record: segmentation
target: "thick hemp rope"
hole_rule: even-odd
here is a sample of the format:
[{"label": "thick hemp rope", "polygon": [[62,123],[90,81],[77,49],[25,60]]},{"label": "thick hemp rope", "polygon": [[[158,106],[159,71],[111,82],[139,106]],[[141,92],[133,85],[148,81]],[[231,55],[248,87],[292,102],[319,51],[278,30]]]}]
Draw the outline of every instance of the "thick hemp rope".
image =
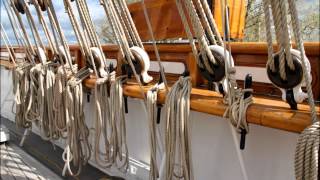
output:
[{"label": "thick hemp rope", "polygon": [[[24,24],[22,20],[22,18],[18,11],[14,5],[12,0],[11,1],[12,6],[11,4],[12,9],[7,7],[7,10],[11,10],[12,14],[16,14],[12,16],[15,17],[16,17],[19,24],[19,30],[21,30],[25,41],[25,45],[27,46],[27,54],[28,60],[35,64],[34,55],[35,57],[36,53],[32,44],[31,43],[30,39],[27,32]],[[13,9],[13,13],[12,11]],[[12,18],[14,19],[16,18]]]},{"label": "thick hemp rope", "polygon": [[[67,135],[68,133],[67,140],[67,144],[62,155],[62,157],[65,163],[63,170],[62,175],[65,176],[67,172],[72,176],[76,176],[80,174],[82,169],[82,166],[86,164],[90,158],[91,154],[91,148],[88,140],[89,136],[89,130],[85,122],[85,118],[83,108],[83,99],[82,80],[88,76],[84,76],[80,78],[72,77],[67,83],[65,103],[66,105],[66,119]],[[71,161],[73,162],[73,166],[77,169],[73,171],[70,165]]]},{"label": "thick hemp rope", "polygon": [[[77,38],[79,43],[82,54],[91,61],[90,65],[93,66],[95,74],[97,79],[95,89],[95,106],[96,110],[95,133],[96,137],[95,142],[95,149],[94,153],[96,161],[99,166],[106,167],[110,167],[109,158],[110,151],[107,132],[108,127],[107,126],[109,119],[108,90],[109,82],[112,78],[109,76],[114,76],[114,71],[113,74],[105,72],[105,55],[104,55],[92,22],[86,2],[82,1],[77,1],[76,3],[82,24],[87,37],[86,37],[77,20],[71,6],[69,0],[65,0],[65,5],[67,12],[69,16]],[[71,149],[71,143],[77,139],[68,142],[68,147],[66,147],[66,151],[64,158],[66,162],[65,169],[69,169],[69,174],[74,175],[78,175],[81,171],[81,163],[85,162],[89,159],[90,155],[86,157],[87,156],[79,155],[78,149]],[[103,159],[101,159],[100,146],[100,142],[101,132],[103,134],[105,145],[106,153],[103,154]],[[69,167],[69,164],[71,160],[78,166],[77,172],[74,174]],[[78,121],[85,121],[80,118],[75,114],[74,115]],[[99,68],[98,70],[95,63],[99,63]],[[76,133],[78,132],[68,131],[68,134],[72,133]],[[90,147],[84,149],[90,151],[92,151]],[[74,158],[74,155],[78,156],[76,161]],[[81,98],[82,103],[82,95],[78,94]],[[71,93],[76,93],[78,91],[74,91]],[[87,135],[82,135],[85,136],[87,139]],[[69,158],[70,155],[73,158]],[[85,128],[87,128],[84,123]],[[73,96],[77,95],[75,94]]]},{"label": "thick hemp rope", "polygon": [[[201,68],[206,68],[207,72],[214,73],[209,63],[209,61],[216,65],[217,63],[208,45],[215,45],[218,41],[221,46],[222,44],[221,37],[218,32],[217,27],[214,20],[212,16],[208,16],[207,3],[199,0],[191,1],[186,1],[176,0],[176,4],[188,38],[193,51],[194,56],[196,57],[197,63]],[[191,27],[194,32],[196,38],[198,41],[199,45],[198,49],[194,42],[192,33],[191,32]],[[187,12],[188,16],[191,21],[191,25],[188,24],[186,12],[184,10],[185,8]],[[199,52],[200,52],[203,62],[199,61]],[[196,13],[199,12],[200,16]],[[199,47],[199,51],[198,50]]]},{"label": "thick hemp rope", "polygon": [[[21,62],[15,62],[15,56],[16,55],[12,54],[10,59],[12,59],[14,64],[14,68],[12,71],[13,88],[13,92],[15,99],[13,106],[16,105],[15,118],[15,122],[18,128],[19,127],[25,128],[29,128],[31,127],[31,123],[30,122],[26,120],[26,114],[27,104],[29,96],[29,77],[30,67],[31,69],[30,63],[24,60]],[[12,12],[12,9],[5,3],[7,2],[3,2],[4,5],[8,15],[11,26],[15,34],[15,37],[19,45],[23,45],[24,42],[19,42],[23,40],[25,40],[20,38],[22,37],[21,31],[16,32],[18,31],[18,26],[15,18]],[[6,33],[1,23],[1,31],[4,33],[1,33],[2,36],[5,35],[5,44],[10,54],[13,53],[13,52],[11,44],[7,37]],[[8,46],[8,42],[11,48],[11,50]],[[28,58],[28,54],[26,54],[26,58]]]},{"label": "thick hemp rope", "polygon": [[291,13],[293,27],[295,36],[299,51],[300,51],[301,55],[302,66],[304,70],[304,77],[306,82],[306,86],[308,95],[308,101],[310,106],[311,114],[311,119],[313,124],[304,130],[298,138],[298,142],[296,147],[295,160],[295,174],[297,180],[314,180],[319,179],[319,158],[320,136],[320,123],[317,114],[314,101],[312,90],[310,74],[307,71],[307,63],[308,59],[306,58],[303,44],[301,35],[300,26],[298,18],[298,14],[295,0],[288,0],[290,13]]},{"label": "thick hemp rope", "polygon": [[[25,113],[25,118],[29,125],[27,126],[30,127],[31,125],[31,121],[37,120],[41,121],[40,123],[40,128],[41,134],[46,134],[42,137],[46,139],[49,137],[53,137],[53,133],[47,130],[50,126],[50,122],[52,122],[52,114],[46,112],[48,107],[43,104],[45,101],[45,94],[44,90],[45,90],[51,87],[53,83],[52,79],[54,79],[54,74],[49,72],[46,70],[42,71],[41,67],[45,62],[46,60],[44,52],[39,50],[40,48],[35,40],[39,40],[39,34],[34,32],[35,30],[33,19],[30,14],[28,7],[26,4],[23,5],[27,12],[27,17],[28,21],[32,24],[31,29],[36,43],[39,61],[43,62],[30,70],[30,82],[31,80],[30,89],[30,95]],[[14,9],[19,21],[21,27],[24,33],[25,38],[28,42],[28,37],[21,19],[20,15],[14,5],[13,8]],[[32,111],[32,120],[28,114],[32,107],[37,107],[38,111],[36,110]],[[47,77],[49,81],[46,85],[44,82],[45,80],[43,75],[48,72],[48,76]],[[37,102],[34,102],[35,106],[32,106],[32,100],[37,100]],[[19,92],[20,87],[16,88],[16,92]],[[21,104],[22,102],[20,98],[20,103],[18,99],[17,104]],[[39,107],[39,104],[44,105]],[[18,113],[18,118],[20,117]],[[46,117],[42,116],[46,115]],[[44,117],[45,121],[43,121]],[[34,95],[37,94],[38,96]]]},{"label": "thick hemp rope", "polygon": [[[278,56],[278,60],[279,72],[280,78],[284,81],[292,79],[287,79],[287,70],[294,71],[296,68],[293,59],[293,54],[296,58],[301,59],[298,51],[293,49],[291,43],[291,38],[289,29],[290,25],[287,19],[287,1],[264,0],[263,4],[265,16],[266,28],[266,33],[268,45],[268,58],[267,65],[268,71],[275,72],[276,74],[275,58],[273,57]],[[299,84],[292,88],[294,94],[294,98],[295,102],[300,103],[304,101],[308,95],[302,91],[301,87],[305,79],[304,77]],[[273,49],[271,28],[272,24],[271,15],[274,23],[276,40],[279,47],[279,51],[275,54]],[[282,93],[282,100],[286,101],[286,89],[278,87]],[[310,73],[310,65],[309,61],[306,61],[306,69],[301,68],[309,73]],[[290,9],[292,27],[295,26],[293,20],[295,18]],[[297,42],[298,34],[295,32],[297,28],[293,28],[294,33],[293,34]],[[298,62],[302,65],[301,60]],[[288,66],[288,68],[285,67]]]},{"label": "thick hemp rope", "polygon": [[[37,57],[41,63],[31,68],[30,72],[31,90],[30,94],[29,103],[26,112],[26,119],[31,122],[36,120],[36,125],[38,125],[40,130],[41,137],[46,140],[52,140],[58,138],[57,133],[54,128],[54,124],[53,101],[53,88],[55,80],[55,76],[52,68],[48,65],[43,43],[36,28],[35,23],[29,9],[29,6],[23,1],[24,10],[25,8],[27,18],[30,25],[37,49]],[[36,108],[38,109],[31,109]]]},{"label": "thick hemp rope", "polygon": [[110,108],[111,120],[110,118],[111,123],[110,136],[110,144],[112,148],[112,155],[109,157],[112,157],[112,161],[120,171],[126,172],[129,167],[129,156],[128,149],[126,141],[126,127],[123,97],[123,91],[122,87],[124,76],[119,76],[121,77],[117,77],[115,81],[111,84],[110,91],[110,104],[111,104]]},{"label": "thick hemp rope", "polygon": [[191,84],[190,77],[180,77],[178,81],[172,86],[167,96],[166,101],[164,107],[165,121],[166,125],[165,136],[165,169],[163,172],[164,174],[160,176],[162,180],[163,179],[178,179],[193,180],[192,156],[191,152],[189,118],[190,108],[190,104]]},{"label": "thick hemp rope", "polygon": [[[111,104],[108,92],[110,92],[110,84],[115,81],[115,70],[106,77],[104,78],[97,78],[94,91],[95,97],[95,113],[96,111],[95,118],[95,159],[97,164],[102,167],[107,168],[111,167],[113,164],[113,154],[112,152],[113,148],[110,143],[111,135],[110,130],[112,133],[112,121],[111,112],[110,108],[115,104]],[[105,152],[101,153],[100,146],[101,136],[102,134],[104,146],[103,148]],[[101,154],[103,155],[103,159],[101,158]]]},{"label": "thick hemp rope", "polygon": [[[311,113],[311,117],[312,125],[306,128],[301,134],[298,139],[295,155],[295,175],[297,180],[317,180],[319,177],[319,156],[320,126],[314,102],[311,83],[310,68],[310,64],[306,56],[302,40],[296,4],[295,0],[287,0],[288,4],[295,40],[298,46],[299,53],[298,57],[301,61],[304,79],[306,86]],[[291,53],[291,46],[287,20],[286,17],[287,16],[286,1],[263,0],[265,16],[268,47],[268,62],[267,66],[269,66],[271,70],[275,71],[272,44],[271,21],[271,15],[270,11],[272,11],[273,18],[275,23],[276,37],[280,47],[280,64],[279,66],[281,78],[285,80],[286,78],[286,74],[284,68],[286,62],[291,70],[295,68],[290,57],[284,57],[284,52],[286,56]]]},{"label": "thick hemp rope", "polygon": [[[111,166],[113,159],[110,158],[110,153],[111,149],[108,137],[108,133],[110,117],[110,108],[108,94],[110,84],[109,84],[112,79],[114,79],[115,73],[114,71],[109,73],[105,72],[105,68],[106,64],[105,59],[106,59],[104,54],[98,37],[94,28],[86,2],[82,0],[76,1],[76,3],[82,24],[88,38],[86,38],[79,32],[79,39],[82,43],[83,48],[87,54],[91,59],[91,56],[95,58],[91,65],[94,67],[96,76],[96,82],[94,90],[95,92],[95,137],[94,156],[97,164],[102,167],[107,168]],[[105,152],[101,154],[100,147],[100,143],[101,139],[104,143]],[[92,46],[99,50],[92,53]],[[97,69],[95,63],[99,63],[99,69]],[[80,32],[81,30],[76,26],[74,27]],[[72,16],[73,13],[71,11],[70,14]],[[89,45],[91,47],[88,51]]]},{"label": "thick hemp rope", "polygon": [[25,118],[25,113],[26,105],[25,101],[27,96],[28,88],[28,67],[30,66],[26,66],[20,63],[17,65],[15,61],[15,57],[13,54],[12,47],[5,30],[1,23],[1,31],[2,31],[1,35],[4,41],[4,43],[6,47],[10,57],[9,58],[13,63],[14,64],[14,68],[12,72],[13,78],[13,92],[15,96],[16,111],[15,122],[18,128],[19,127],[27,128],[31,127],[31,123],[27,122]]}]

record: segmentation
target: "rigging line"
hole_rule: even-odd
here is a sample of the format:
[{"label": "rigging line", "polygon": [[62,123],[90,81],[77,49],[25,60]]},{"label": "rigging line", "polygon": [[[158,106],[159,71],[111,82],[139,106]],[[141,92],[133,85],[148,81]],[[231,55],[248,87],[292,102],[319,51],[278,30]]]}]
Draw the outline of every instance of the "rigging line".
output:
[{"label": "rigging line", "polygon": [[94,46],[98,48],[102,57],[102,63],[103,63],[105,67],[107,67],[105,54],[104,53],[102,49],[102,47],[97,34],[94,27],[86,2],[82,0],[78,0],[80,1],[76,1],[78,9],[80,13],[80,17],[82,17],[84,24],[86,28],[87,32],[91,32],[86,34],[89,36],[89,39]]},{"label": "rigging line", "polygon": [[1,36],[4,41],[5,45],[10,57],[9,60],[10,62],[10,58],[13,63],[15,67],[16,64],[15,59],[14,60],[14,55],[12,54],[13,50],[11,44],[9,40],[6,32],[4,28],[3,27],[2,22],[1,25],[1,32],[2,30]]},{"label": "rigging line", "polygon": [[203,4],[199,1],[201,0],[194,0],[195,3],[195,7],[197,7],[200,19],[202,19],[201,23],[204,27],[205,33],[206,31],[206,36],[208,40],[210,45],[215,44],[217,44],[216,40],[214,36],[213,31],[210,26],[208,18],[206,12],[204,11]]},{"label": "rigging line", "polygon": [[[21,46],[26,54],[26,58],[28,58],[30,62],[32,62],[31,58],[32,56],[29,48],[30,48],[27,44],[26,40],[18,24],[15,16],[13,11],[10,7],[5,0],[3,2],[3,3],[5,7],[7,14],[9,18],[10,23],[12,28],[15,33],[15,36],[17,40],[19,46]],[[25,61],[25,60],[26,59],[22,60]]]},{"label": "rigging line", "polygon": [[[240,105],[243,98],[241,94],[239,97],[236,97],[235,90],[236,82],[234,82],[234,77],[231,77],[234,75],[229,74],[232,67],[231,66],[232,61],[231,58],[230,36],[229,16],[228,1],[226,0],[221,0],[221,5],[222,23],[224,35],[224,56],[226,59],[227,51],[226,47],[228,46],[229,50],[228,54],[229,56],[225,61],[225,68],[226,78],[228,81],[227,85],[228,93],[228,104],[229,108],[233,106],[238,106],[236,101],[234,100],[240,100]],[[246,169],[242,155],[239,148],[239,144],[234,127],[232,125],[230,121],[229,123],[230,129],[232,134],[233,140],[240,165],[242,174],[244,179],[248,180],[247,170]],[[248,102],[246,107],[242,108],[241,107],[243,106],[239,105],[239,113],[243,113],[241,115],[242,117],[245,112],[246,114],[246,108],[249,104],[249,102]],[[232,113],[234,113],[232,109],[230,110],[229,111],[229,119],[233,118]],[[244,119],[241,117],[238,117],[238,124],[240,124],[239,120]],[[246,100],[250,100],[248,97]],[[243,91],[239,89],[238,91]]]},{"label": "rigging line", "polygon": [[119,49],[122,55],[123,54],[124,54],[118,33],[116,33],[116,26],[117,26],[114,21],[112,17],[111,19],[112,15],[112,13],[111,12],[106,5],[104,0],[100,0],[100,4],[104,9],[105,12],[107,16],[107,19],[111,26],[112,32],[115,36],[115,40],[118,45],[119,43]]},{"label": "rigging line", "polygon": [[96,77],[99,77],[97,69],[95,65],[94,59],[92,54],[85,39],[82,29],[81,29],[79,24],[73,11],[71,3],[70,4],[69,0],[64,0],[65,4],[65,7],[69,16],[71,23],[71,24],[74,29],[77,39],[82,50],[82,52],[85,57],[90,59],[95,73]]},{"label": "rigging line", "polygon": [[136,27],[131,16],[131,14],[129,10],[125,0],[120,0],[120,3],[125,11],[125,15],[127,18],[128,21],[129,19],[129,23],[133,31],[134,35],[134,36],[136,39],[138,43],[137,45],[143,49],[144,49],[144,47],[138,32]]},{"label": "rigging line", "polygon": [[181,5],[181,0],[175,0],[177,8],[181,18],[182,22],[184,26],[185,31],[189,40],[189,43],[192,49],[192,51],[196,60],[197,64],[200,68],[203,68],[203,64],[201,63],[200,62],[198,54],[198,51],[196,45],[195,46],[196,41],[194,39],[189,26],[187,20],[187,18],[183,10],[182,3]]},{"label": "rigging line", "polygon": [[46,0],[48,5],[48,9],[47,10],[48,16],[51,21],[51,25],[52,24],[55,26],[60,38],[60,43],[61,41],[63,48],[64,46],[64,52],[66,56],[67,57],[65,57],[68,63],[71,70],[72,74],[75,74],[75,72],[72,67],[72,58],[70,52],[69,46],[68,46],[66,38],[62,30],[61,26],[59,22],[56,14],[55,11],[53,4],[51,0]]},{"label": "rigging line", "polygon": [[200,52],[201,53],[203,60],[203,62],[208,72],[213,73],[214,73],[213,70],[210,65],[209,62],[210,60],[213,64],[217,64],[217,62],[210,49],[208,44],[206,36],[198,15],[197,14],[195,7],[192,1],[184,1],[184,3],[185,7],[188,12],[189,17],[191,21],[192,26],[195,33],[196,38],[197,36]]},{"label": "rigging line", "polygon": [[[124,44],[124,49],[127,51],[124,51],[127,58],[129,64],[132,70],[136,80],[138,82],[140,90],[140,92],[144,100],[145,107],[146,109],[146,96],[144,92],[143,86],[139,76],[137,73],[132,61],[132,54],[129,47],[124,38],[125,38],[123,34],[123,28],[118,17],[119,16],[115,14],[115,10],[113,5],[111,5],[112,3],[110,5],[110,6],[114,14],[113,18],[115,18],[115,22],[118,24],[120,32],[118,32],[120,37],[122,37],[121,42],[122,40],[122,44]],[[112,0],[108,0],[110,1]]]},{"label": "rigging line", "polygon": [[[126,56],[126,54],[130,54],[128,55],[133,58],[133,54],[131,53],[127,39],[125,35],[125,34],[124,30],[122,26],[119,22],[120,22],[120,20],[117,13],[116,12],[112,1],[108,0],[106,1],[108,2],[111,14],[112,14],[111,17],[113,20],[115,25],[116,34],[118,34],[120,42],[121,42],[120,47],[122,47],[123,51],[123,56]],[[128,63],[126,59],[125,58],[125,62]]]},{"label": "rigging line", "polygon": [[[28,46],[30,50],[32,55],[35,55],[36,53],[32,44],[30,40],[30,38],[27,32],[24,24],[22,20],[21,16],[18,11],[14,5],[13,0],[11,0],[11,4],[13,11],[15,14],[17,18],[20,25],[20,27],[24,36],[24,40],[25,39]],[[34,65],[35,63],[33,59],[34,58],[30,58],[30,59],[33,63]]]},{"label": "rigging line", "polygon": [[207,2],[207,0],[201,0],[202,4],[203,7],[210,25],[210,27],[211,27],[214,34],[217,40],[219,45],[222,46],[223,46],[223,41],[220,34],[216,23],[214,18],[213,17],[212,13],[209,6]]},{"label": "rigging line", "polygon": [[307,89],[308,97],[308,101],[310,108],[312,125],[305,129],[301,134],[298,139],[295,154],[295,163],[294,163],[296,179],[310,179],[314,180],[319,179],[319,154],[320,140],[319,136],[320,132],[320,122],[317,116],[314,99],[312,91],[311,78],[308,72],[307,67],[308,69],[307,63],[308,59],[306,57],[302,39],[301,34],[296,2],[291,0],[288,0],[290,13],[292,20],[292,27],[293,25],[295,39],[299,49],[302,63],[303,71],[303,75],[305,79]]},{"label": "rigging line", "polygon": [[18,46],[22,46],[23,44],[21,41],[21,40],[18,33],[17,34],[17,29],[16,31],[15,27],[13,23],[13,20],[10,13],[9,12],[6,5],[5,1],[3,1],[3,5],[5,6],[6,12],[9,19],[9,21],[10,23],[15,36],[15,38],[17,42]]},{"label": "rigging line", "polygon": [[166,94],[169,90],[169,89],[166,77],[165,76],[164,68],[162,63],[160,57],[159,51],[156,44],[154,35],[150,21],[150,20],[144,0],[142,0],[141,3],[143,8],[144,14],[147,24],[150,36],[151,36],[153,46],[156,56],[157,61],[160,69],[160,74],[165,85],[166,90]]},{"label": "rigging line", "polygon": [[37,30],[35,23],[28,6],[25,1],[22,2],[24,3],[23,5],[25,8],[26,16],[30,27],[37,51],[36,52],[38,53],[38,57],[40,60],[43,65],[44,63],[42,57],[40,50],[40,46],[45,52],[45,47],[41,39],[38,31]]},{"label": "rigging line", "polygon": [[298,48],[301,54],[302,65],[305,73],[304,74],[308,95],[308,101],[311,109],[312,123],[316,123],[318,121],[316,109],[314,101],[314,97],[312,91],[311,79],[310,75],[306,74],[307,70],[306,71],[307,68],[306,61],[309,61],[306,58],[305,52],[302,39],[300,27],[299,23],[298,14],[296,6],[296,3],[291,0],[287,0],[289,1],[290,12],[292,13],[293,21],[294,32],[298,46]]},{"label": "rigging line", "polygon": [[52,39],[52,33],[49,29],[47,24],[43,16],[43,14],[40,8],[40,5],[38,4],[38,0],[34,0],[33,3],[34,6],[36,10],[38,17],[38,19],[41,25],[48,42],[50,50],[54,53],[52,54],[58,54],[58,52],[56,46],[55,47]]},{"label": "rigging line", "polygon": [[122,23],[123,21],[122,27],[126,36],[126,38],[130,47],[135,46],[136,46],[135,39],[132,35],[132,31],[130,27],[131,27],[128,23],[126,17],[124,16],[123,9],[119,3],[119,0],[114,1],[114,0],[113,1],[114,7],[114,8],[116,12],[119,17],[119,19]]},{"label": "rigging line", "polygon": [[[30,27],[32,31],[31,31],[33,35],[36,45],[39,48],[40,47],[44,49],[45,49],[44,43],[43,42],[40,37],[40,35],[37,29],[36,24],[29,8],[29,6],[25,1],[23,1],[22,0],[23,4],[26,14],[27,19]],[[39,45],[36,44],[39,43]]]}]

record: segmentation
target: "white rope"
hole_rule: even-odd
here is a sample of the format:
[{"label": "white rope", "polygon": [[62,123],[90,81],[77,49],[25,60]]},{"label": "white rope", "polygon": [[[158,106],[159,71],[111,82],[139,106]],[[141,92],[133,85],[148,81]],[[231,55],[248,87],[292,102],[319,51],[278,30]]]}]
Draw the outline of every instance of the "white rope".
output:
[{"label": "white rope", "polygon": [[232,58],[231,52],[230,41],[230,30],[229,21],[228,2],[224,0],[221,3],[221,9],[223,29],[224,35],[225,33],[224,44],[225,69],[227,84],[227,94],[224,98],[228,100],[228,107],[225,112],[224,117],[229,118],[230,124],[230,128],[237,155],[239,162],[242,175],[245,180],[248,180],[247,172],[242,155],[239,148],[239,144],[234,128],[236,128],[238,132],[245,130],[247,134],[249,131],[248,124],[246,119],[246,115],[247,109],[252,102],[252,95],[244,99],[245,92],[252,92],[252,89],[245,89],[237,88],[237,85],[235,75],[236,72]]},{"label": "white rope", "polygon": [[126,141],[126,127],[124,107],[123,96],[122,82],[124,77],[122,76],[121,76],[116,78],[115,82],[112,83],[110,89],[110,104],[113,106],[110,106],[111,120],[111,125],[110,134],[111,138],[110,140],[110,144],[112,147],[112,155],[113,161],[112,161],[120,171],[125,172],[128,170],[129,164],[129,158],[128,149]]},{"label": "white rope", "polygon": [[[86,164],[90,158],[91,154],[91,148],[88,141],[89,134],[89,130],[85,122],[83,108],[83,96],[82,83],[81,83],[83,79],[79,79],[72,77],[68,82],[66,93],[67,93],[65,101],[66,107],[66,115],[67,135],[68,133],[67,140],[67,144],[62,155],[62,157],[65,163],[62,174],[64,177],[68,171],[70,176],[75,176],[79,175],[82,169],[82,166]],[[72,170],[70,164],[72,160],[73,166],[77,169],[74,171]]]},{"label": "white rope", "polygon": [[[21,29],[26,43],[28,48],[26,49],[29,49],[29,53],[27,54],[30,54],[29,58],[29,62],[30,61],[34,63],[33,57],[36,53],[32,45],[29,37],[24,24],[22,20],[22,18],[18,11],[14,5],[12,5],[12,10],[13,8],[14,13],[16,16]],[[13,4],[13,0],[11,0],[11,4]]]},{"label": "white rope", "polygon": [[[96,80],[95,90],[95,120],[95,159],[98,165],[102,167],[107,168],[111,167],[113,163],[112,150],[113,147],[110,144],[110,134],[109,130],[112,129],[111,116],[110,107],[111,107],[109,95],[108,93],[110,89],[110,85],[115,79],[115,72],[113,71],[108,77],[104,78],[100,78]],[[101,134],[102,136],[102,141],[104,144],[103,148],[105,152],[101,153],[100,148]],[[115,132],[114,130],[110,132]]]},{"label": "white rope", "polygon": [[296,42],[298,46],[300,53],[300,58],[301,58],[304,75],[304,79],[306,83],[306,85],[308,96],[308,100],[310,108],[312,125],[308,127],[303,131],[299,137],[298,142],[296,147],[295,160],[295,174],[297,180],[317,180],[319,177],[319,160],[320,136],[320,123],[317,114],[313,96],[311,82],[311,78],[309,73],[307,70],[308,59],[306,58],[303,44],[301,35],[300,26],[296,4],[296,2],[292,0],[288,0],[290,13],[292,18],[292,23]]},{"label": "white rope", "polygon": [[166,179],[177,179],[194,180],[193,176],[192,157],[190,139],[190,130],[189,123],[190,104],[191,84],[190,77],[180,77],[178,81],[173,85],[168,94],[166,100],[164,108],[165,120],[166,124],[165,139],[165,166],[164,175],[160,175]]}]

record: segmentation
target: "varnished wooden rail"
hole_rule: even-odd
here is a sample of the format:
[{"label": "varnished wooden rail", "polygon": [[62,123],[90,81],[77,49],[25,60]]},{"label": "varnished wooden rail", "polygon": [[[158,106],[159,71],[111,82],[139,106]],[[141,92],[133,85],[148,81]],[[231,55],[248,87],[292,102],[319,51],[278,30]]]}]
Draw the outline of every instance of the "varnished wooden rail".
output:
[{"label": "varnished wooden rail", "polygon": [[[280,100],[274,100],[260,97],[256,97],[253,104],[248,108],[247,113],[247,122],[259,125],[298,133],[307,127],[311,123],[310,118],[310,113],[308,105],[304,104],[299,104],[298,107],[299,110],[291,110],[288,105],[284,102]],[[191,110],[210,114],[222,117],[227,107],[223,102],[222,96],[215,92],[197,88],[193,88],[191,94]],[[133,82],[129,82],[124,85],[124,95],[129,97],[143,99],[139,86]],[[84,82],[85,86],[90,88],[94,88],[95,83],[95,79],[86,79]],[[164,103],[165,99],[165,91],[160,91],[158,95],[158,103]],[[144,86],[144,94],[153,86],[149,85],[150,86]],[[319,106],[317,107],[318,115],[320,115],[319,110],[320,110]]]},{"label": "varnished wooden rail", "polygon": [[[253,106],[252,104],[247,112],[247,116],[248,122],[260,125],[284,130],[294,132],[300,132],[310,124],[310,117],[307,105],[299,105],[297,111],[290,110],[288,105],[280,100],[273,100],[268,97],[255,97]],[[222,116],[226,108],[222,101],[222,97],[218,94],[214,92],[198,88],[204,81],[198,72],[197,68],[190,46],[187,44],[159,44],[158,47],[162,61],[173,62],[179,62],[183,63],[189,68],[194,88],[193,87],[191,98],[191,109],[195,111],[206,113],[218,116]],[[267,59],[267,48],[266,43],[232,43],[231,47],[236,66],[259,67],[265,67]],[[320,59],[320,42],[315,43],[305,43],[305,49],[312,65],[313,85],[313,90],[316,98],[319,99],[320,86],[319,85]],[[129,83],[124,86],[124,95],[135,98],[142,98],[139,88],[135,83]],[[103,49],[108,58],[118,59],[117,63],[120,64],[118,47],[114,45],[105,45]],[[81,67],[85,65],[85,60],[82,56],[78,46],[71,44],[70,49],[72,55],[80,66]],[[262,84],[258,86],[254,83],[254,91],[268,92],[277,90],[272,85]],[[146,44],[145,48],[153,61],[156,58],[152,46]],[[88,79],[83,82],[87,87],[92,88],[94,87],[95,79]],[[162,91],[159,95],[159,103],[163,103],[165,98],[164,94]],[[11,64],[6,61],[1,61],[1,65],[10,66]],[[172,75],[169,80],[174,81],[177,79],[178,75]],[[15,48],[15,52],[24,52],[19,48]],[[145,86],[145,93],[151,86]],[[153,76],[158,77],[157,73],[151,73]],[[1,51],[6,51],[5,48],[1,48]],[[319,112],[319,107],[316,108]]]}]

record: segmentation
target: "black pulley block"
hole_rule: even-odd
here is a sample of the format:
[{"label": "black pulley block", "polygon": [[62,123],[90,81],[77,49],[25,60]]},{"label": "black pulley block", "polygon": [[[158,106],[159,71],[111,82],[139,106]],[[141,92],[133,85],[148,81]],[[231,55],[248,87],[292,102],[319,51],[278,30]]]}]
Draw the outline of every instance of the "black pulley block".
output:
[{"label": "black pulley block", "polygon": [[[132,53],[134,57],[134,59],[132,59],[132,63],[133,63],[135,70],[137,74],[141,74],[143,66],[142,65],[140,59],[142,58],[138,56],[140,55],[138,55],[134,53]],[[133,71],[130,65],[128,64],[123,64],[121,68],[122,72],[122,74],[127,74],[129,79],[134,75]]]},{"label": "black pulley block", "polygon": [[210,61],[208,62],[210,66],[213,70],[213,73],[208,72],[206,68],[205,70],[204,61],[202,56],[199,52],[199,59],[204,68],[201,68],[199,65],[198,67],[200,71],[200,74],[207,80],[211,82],[218,82],[222,80],[225,76],[225,59],[223,55],[213,50],[211,50],[211,51],[217,62],[216,66],[215,64],[214,64]]},{"label": "black pulley block", "polygon": [[292,55],[293,61],[295,68],[295,70],[291,70],[286,61],[285,68],[287,80],[283,80],[280,75],[279,62],[279,56],[278,54],[274,56],[275,72],[274,72],[269,68],[271,67],[267,67],[267,71],[268,77],[272,83],[279,87],[280,88],[287,89],[291,89],[295,87],[300,84],[303,78],[303,71],[302,66],[300,62],[299,57],[293,54]]},{"label": "black pulley block", "polygon": [[24,0],[14,0],[13,2],[15,7],[18,11],[19,13],[24,14],[25,14],[24,4]]},{"label": "black pulley block", "polygon": [[48,10],[47,9],[47,6],[44,0],[37,0],[41,10],[44,11]]}]

